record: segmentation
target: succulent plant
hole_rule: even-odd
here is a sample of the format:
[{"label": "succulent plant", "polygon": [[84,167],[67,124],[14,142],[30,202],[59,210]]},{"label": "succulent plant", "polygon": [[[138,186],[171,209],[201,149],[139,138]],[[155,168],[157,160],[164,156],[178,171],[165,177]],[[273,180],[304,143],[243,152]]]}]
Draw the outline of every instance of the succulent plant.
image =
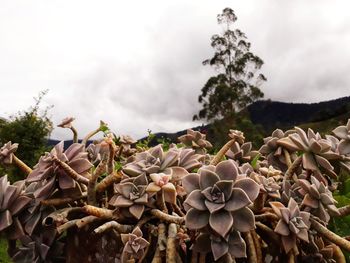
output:
[{"label": "succulent plant", "polygon": [[314,133],[313,130],[309,129],[307,134],[301,129],[295,126],[296,133],[290,134],[288,137],[278,140],[278,144],[283,146],[290,150],[303,152],[302,159],[303,167],[307,170],[316,171],[317,175],[320,180],[322,179],[319,170],[321,167],[330,177],[336,178],[337,176],[335,172],[334,173],[334,168],[328,160],[332,160],[339,159],[339,155],[331,150],[331,145],[329,141],[321,137],[319,133]]},{"label": "succulent plant", "polygon": [[332,131],[333,134],[341,140],[338,146],[338,150],[340,153],[345,155],[350,154],[350,120],[348,120],[347,124],[344,126],[340,126],[336,128]]},{"label": "succulent plant", "polygon": [[155,173],[150,175],[150,179],[151,178],[153,182],[150,183],[147,187],[146,191],[152,194],[157,192],[162,191],[163,196],[165,201],[174,204],[176,203],[176,198],[177,194],[175,185],[171,182],[170,181],[172,178],[172,172],[170,169],[170,173],[166,174],[167,173]]},{"label": "succulent plant", "polygon": [[202,233],[197,237],[195,242],[192,248],[192,250],[196,252],[205,253],[212,252],[214,257],[215,261],[219,259],[228,253],[234,258],[241,258],[246,257],[246,244],[240,233],[237,231],[232,231],[224,238],[220,236],[213,234],[206,233]]},{"label": "succulent plant", "polygon": [[122,154],[127,157],[133,155],[136,151],[136,149],[133,149],[131,146],[137,142],[137,141],[132,138],[131,136],[125,135],[121,135],[119,138],[120,147],[122,147]]},{"label": "succulent plant", "polygon": [[116,193],[111,199],[109,203],[111,205],[120,208],[127,209],[128,213],[122,210],[123,214],[127,216],[130,214],[135,218],[140,219],[148,202],[148,195],[146,189],[148,182],[145,174],[141,174],[141,175],[127,179],[125,179],[120,183],[115,185],[114,189]]},{"label": "succulent plant", "polygon": [[88,154],[88,159],[92,164],[96,164],[100,162],[102,158],[101,155],[101,145],[99,144],[91,143],[86,149],[86,150]]},{"label": "succulent plant", "polygon": [[65,172],[60,166],[55,163],[55,158],[69,165],[74,171],[83,176],[87,176],[89,172],[92,165],[87,158],[88,153],[84,151],[84,147],[82,144],[74,143],[65,151],[63,142],[59,142],[50,152],[41,157],[38,164],[34,168],[33,172],[29,174],[26,180],[28,183],[46,180],[44,187],[50,185],[54,188],[54,183],[57,179],[60,189],[64,190],[71,189],[78,187],[76,181]]},{"label": "succulent plant", "polygon": [[12,162],[13,157],[13,153],[17,151],[18,145],[17,143],[12,144],[11,141],[3,145],[0,149],[0,163],[7,164],[11,164]]},{"label": "succulent plant", "polygon": [[254,173],[251,177],[260,185],[260,190],[262,193],[266,193],[270,197],[279,199],[281,198],[280,191],[281,187],[276,181],[274,177],[266,177],[261,175],[255,174]]},{"label": "succulent plant", "polygon": [[225,154],[227,158],[239,161],[240,164],[247,162],[251,162],[258,153],[259,155],[259,152],[257,151],[252,151],[252,144],[251,142],[247,142],[241,145],[237,142],[235,142],[231,147]]},{"label": "succulent plant", "polygon": [[206,139],[206,135],[199,132],[200,131],[195,131],[191,129],[187,129],[187,134],[183,135],[178,138],[179,141],[188,147],[195,149],[196,153],[198,153],[202,154],[206,153],[206,150],[212,148],[212,144],[208,141]]},{"label": "succulent plant", "polygon": [[200,168],[203,164],[202,162],[204,161],[205,155],[199,154],[196,153],[195,150],[186,148],[182,148],[178,150],[179,152],[179,156],[177,166],[182,167],[188,171],[191,172],[196,169]]},{"label": "succulent plant", "polygon": [[327,223],[330,218],[330,214],[326,211],[329,210],[334,214],[339,214],[339,212],[335,205],[337,202],[333,197],[332,193],[324,183],[319,181],[313,176],[310,177],[311,183],[307,180],[303,179],[298,179],[298,184],[300,188],[298,192],[304,197],[302,202],[302,206],[303,205],[307,207],[306,211],[308,211],[312,214],[318,217],[323,221]]},{"label": "succulent plant", "polygon": [[286,253],[287,253],[296,246],[296,242],[297,238],[309,243],[308,232],[309,227],[310,229],[310,223],[309,219],[310,217],[310,213],[302,211],[300,211],[298,205],[292,197],[288,202],[288,207],[285,207],[282,203],[278,202],[269,202],[274,211],[280,218],[274,230],[277,233],[281,235],[282,243],[284,249]]},{"label": "succulent plant", "polygon": [[242,144],[244,143],[245,139],[244,133],[238,130],[236,130],[230,129],[229,132],[228,136],[232,139],[233,139],[239,143]]},{"label": "succulent plant", "polygon": [[259,193],[259,185],[251,179],[246,177],[240,178],[238,174],[238,169],[235,163],[230,160],[219,162],[216,167],[211,165],[202,167],[199,171],[199,174],[192,173],[184,177],[182,181],[183,186],[188,195],[185,201],[188,210],[185,218],[186,222],[186,226],[190,229],[195,229],[200,230],[208,225],[220,236],[225,237],[230,232],[231,228],[238,231],[245,232],[253,229],[255,225],[254,214],[247,206],[253,202],[257,197]]},{"label": "succulent plant", "polygon": [[0,232],[12,227],[11,230],[10,236],[18,238],[20,236],[24,234],[22,227],[17,217],[22,210],[26,207],[31,200],[32,199],[23,194],[25,185],[24,186],[24,181],[18,181],[11,185],[8,180],[6,175],[1,177],[0,178]]},{"label": "succulent plant", "polygon": [[130,257],[134,259],[140,259],[143,255],[145,251],[146,248],[150,245],[149,242],[142,237],[143,236],[142,232],[139,227],[137,227],[131,232],[133,233],[125,234],[121,234],[121,239],[124,245],[124,248],[122,254],[121,262],[124,263],[128,262],[128,261]]},{"label": "succulent plant", "polygon": [[60,124],[56,125],[59,127],[64,128],[72,128],[72,122],[76,119],[72,117],[67,117],[63,119]]},{"label": "succulent plant", "polygon": [[21,238],[20,237],[21,245],[18,250],[12,258],[13,262],[18,263],[25,263],[29,262],[42,263],[50,263],[57,262],[57,260],[62,254],[64,250],[64,244],[60,242],[55,241],[56,233],[55,229],[46,229],[38,235],[34,235],[30,236],[26,235]]},{"label": "succulent plant", "polygon": [[[279,140],[286,137],[294,131],[289,130],[285,132],[279,129],[277,129],[273,131],[272,135],[266,138],[264,138],[264,144],[259,150],[259,152],[265,156],[270,164],[283,170],[284,171],[288,169],[282,146],[277,143],[278,141]],[[292,154],[291,158],[295,159],[295,154]]]},{"label": "succulent plant", "polygon": [[320,237],[312,235],[310,235],[310,244],[312,245],[313,249],[312,253],[309,253],[305,255],[303,255],[303,260],[306,262],[311,262],[330,263],[336,263],[336,261],[333,257],[334,253],[334,244],[325,244],[324,240]]}]

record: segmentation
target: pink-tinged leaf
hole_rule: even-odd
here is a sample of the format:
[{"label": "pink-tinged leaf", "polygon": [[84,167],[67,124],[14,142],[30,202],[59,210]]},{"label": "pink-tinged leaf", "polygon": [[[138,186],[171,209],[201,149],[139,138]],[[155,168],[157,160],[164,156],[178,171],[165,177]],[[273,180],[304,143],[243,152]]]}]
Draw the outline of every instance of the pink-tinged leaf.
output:
[{"label": "pink-tinged leaf", "polygon": [[8,210],[4,210],[6,211],[0,212],[0,231],[4,230],[5,229],[11,225],[13,221],[12,222],[12,217],[10,211]]},{"label": "pink-tinged leaf", "polygon": [[17,188],[15,186],[11,185],[8,185],[6,189],[4,195],[3,201],[1,205],[1,208],[5,208],[5,209],[9,207],[14,200]]},{"label": "pink-tinged leaf", "polygon": [[64,152],[68,159],[71,160],[76,158],[79,154],[80,153],[84,151],[84,145],[79,143],[73,143],[73,144],[69,146],[67,150]]},{"label": "pink-tinged leaf", "polygon": [[251,201],[254,202],[254,200],[258,197],[260,190],[260,186],[253,180],[249,178],[242,178],[244,179],[240,179],[235,182],[233,187],[236,188],[241,188],[248,196]]},{"label": "pink-tinged leaf", "polygon": [[339,143],[338,148],[339,153],[343,155],[346,155],[350,153],[350,141],[348,138],[347,140],[343,140]]},{"label": "pink-tinged leaf", "polygon": [[121,195],[119,195],[114,203],[115,206],[118,207],[128,207],[134,204],[133,201],[130,200]]},{"label": "pink-tinged leaf", "polygon": [[231,213],[225,210],[221,210],[211,214],[209,219],[209,223],[212,229],[218,234],[223,237],[225,237],[227,233],[231,230],[233,222],[233,219]]},{"label": "pink-tinged leaf", "polygon": [[15,215],[21,211],[32,199],[29,197],[22,195],[23,196],[19,196],[16,200],[15,203],[11,206],[9,210],[10,210],[12,215]]},{"label": "pink-tinged leaf", "polygon": [[152,182],[147,186],[146,191],[151,193],[153,192],[157,192],[161,190],[161,187],[157,185],[153,182]]},{"label": "pink-tinged leaf", "polygon": [[287,236],[290,235],[290,231],[288,226],[283,220],[279,220],[279,221],[274,230],[277,233],[283,236]]},{"label": "pink-tinged leaf", "polygon": [[205,200],[205,204],[208,209],[210,213],[213,213],[225,207],[225,203],[215,203],[208,200]]},{"label": "pink-tinged leaf", "polygon": [[185,203],[194,208],[198,210],[204,211],[208,209],[207,208],[205,205],[204,200],[205,199],[203,195],[202,195],[200,190],[194,190],[188,195],[185,201]]},{"label": "pink-tinged leaf", "polygon": [[287,253],[292,249],[293,249],[294,246],[296,246],[296,239],[295,235],[291,235],[287,237],[283,236],[281,237],[282,241],[283,247],[286,253]]},{"label": "pink-tinged leaf", "polygon": [[273,210],[275,214],[277,214],[281,219],[282,217],[282,215],[280,210],[281,208],[285,208],[285,207],[281,202],[277,202],[277,201],[275,202],[269,202],[269,203]]},{"label": "pink-tinged leaf", "polygon": [[80,159],[76,159],[68,163],[69,166],[79,174],[81,174],[85,172],[89,171],[89,169],[93,166],[87,159],[79,158]]},{"label": "pink-tinged leaf", "polygon": [[249,208],[245,207],[232,213],[233,217],[233,225],[234,229],[240,232],[247,232],[255,228],[255,219],[254,214]]},{"label": "pink-tinged leaf", "polygon": [[59,187],[62,189],[70,189],[75,187],[75,183],[74,179],[73,179],[65,173],[60,173],[58,179],[59,183]]},{"label": "pink-tinged leaf", "polygon": [[244,240],[241,236],[239,232],[233,231],[231,234],[230,233],[228,245],[229,243],[229,251],[228,251],[231,255],[232,257],[237,258],[242,258],[246,257],[246,244]]},{"label": "pink-tinged leaf", "polygon": [[197,189],[200,189],[199,182],[199,175],[195,173],[190,173],[182,179],[182,185],[187,193],[188,194]]},{"label": "pink-tinged leaf", "polygon": [[231,160],[225,160],[227,161],[223,161],[218,164],[215,169],[215,173],[219,176],[221,180],[230,180],[235,181],[237,177],[238,173],[238,170],[236,164]]},{"label": "pink-tinged leaf", "polygon": [[226,201],[225,210],[230,211],[235,211],[247,206],[248,205],[252,203],[249,198],[248,196],[242,189],[238,188],[233,188],[232,194],[230,199],[229,199],[227,203]]},{"label": "pink-tinged leaf", "polygon": [[136,219],[140,219],[144,211],[144,205],[134,204],[136,205],[133,205],[129,207],[129,211]]},{"label": "pink-tinged leaf", "polygon": [[177,195],[175,186],[171,183],[168,183],[162,187],[163,192],[164,196],[164,200],[169,203],[175,204],[176,202],[176,197]]},{"label": "pink-tinged leaf", "polygon": [[211,243],[211,247],[214,258],[215,262],[216,261],[223,256],[228,253],[228,244],[225,242],[218,242],[212,241]]},{"label": "pink-tinged leaf", "polygon": [[315,155],[316,161],[317,161],[319,165],[328,170],[333,170],[334,168],[330,163],[328,160],[321,156],[317,155]]},{"label": "pink-tinged leaf", "polygon": [[335,135],[339,138],[342,139],[346,139],[348,134],[348,130],[346,126],[340,126],[336,128],[332,131],[334,135]]},{"label": "pink-tinged leaf", "polygon": [[308,170],[312,170],[313,171],[318,169],[313,154],[308,152],[305,152],[302,156],[302,160],[304,169]]},{"label": "pink-tinged leaf", "polygon": [[191,208],[187,213],[185,217],[185,221],[186,225],[189,229],[195,230],[200,229],[208,225],[210,213],[207,211],[200,211],[193,208]]},{"label": "pink-tinged leaf", "polygon": [[203,190],[209,187],[212,187],[215,183],[219,181],[220,179],[216,173],[206,169],[204,169],[203,168],[199,170],[200,176],[199,180],[200,188]]},{"label": "pink-tinged leaf", "polygon": [[282,146],[283,147],[291,151],[295,151],[299,150],[299,147],[288,137],[280,139],[277,142],[277,144]]},{"label": "pink-tinged leaf", "polygon": [[303,205],[313,208],[318,208],[319,204],[319,201],[315,199],[311,198],[309,194],[306,194],[304,197],[303,202],[302,200],[302,205]]},{"label": "pink-tinged leaf", "polygon": [[185,177],[185,176],[189,174],[187,171],[187,170],[182,167],[173,167],[169,168],[172,170],[172,181],[176,181],[175,182],[180,180]]},{"label": "pink-tinged leaf", "polygon": [[297,235],[297,237],[305,241],[305,242],[309,242],[308,232],[307,229],[301,229]]}]

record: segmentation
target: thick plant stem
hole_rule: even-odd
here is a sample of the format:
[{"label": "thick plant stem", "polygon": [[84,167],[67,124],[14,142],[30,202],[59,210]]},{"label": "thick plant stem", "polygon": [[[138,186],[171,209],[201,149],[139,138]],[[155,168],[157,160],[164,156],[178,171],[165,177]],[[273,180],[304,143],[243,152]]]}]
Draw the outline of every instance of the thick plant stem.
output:
[{"label": "thick plant stem", "polygon": [[288,254],[288,263],[295,263],[295,255],[292,249]]},{"label": "thick plant stem", "polygon": [[261,246],[258,235],[257,234],[255,230],[252,230],[251,233],[253,240],[256,251],[257,261],[257,263],[263,263],[263,258],[262,253]]},{"label": "thick plant stem", "polygon": [[275,221],[279,220],[279,217],[275,214],[267,212],[267,213],[256,215],[255,216],[255,220],[260,221],[269,221],[273,220]]},{"label": "thick plant stem", "polygon": [[200,253],[199,256],[199,263],[205,263],[206,261],[206,253]]},{"label": "thick plant stem", "polygon": [[174,216],[167,214],[157,209],[153,209],[150,211],[152,215],[153,215],[159,219],[166,222],[171,223],[180,224],[184,223],[185,220],[184,217]]},{"label": "thick plant stem", "polygon": [[89,181],[89,179],[79,174],[74,170],[67,164],[63,162],[56,157],[53,157],[53,159],[66,173],[69,176],[75,180],[86,185],[88,185]]},{"label": "thick plant stem", "polygon": [[287,149],[283,148],[284,155],[286,162],[288,168],[292,166],[291,156],[290,155]]},{"label": "thick plant stem", "polygon": [[189,262],[194,263],[198,263],[198,253],[197,252],[192,250],[191,261]]},{"label": "thick plant stem", "polygon": [[120,172],[116,172],[116,171],[111,174],[110,174],[106,177],[99,183],[97,184],[96,188],[96,192],[104,192],[107,188],[115,183],[118,183],[121,179],[122,176]]},{"label": "thick plant stem", "polygon": [[346,251],[350,251],[350,242],[347,240],[341,237],[329,230],[314,219],[312,218],[310,218],[310,219],[312,226],[319,234],[340,247],[346,250]]},{"label": "thick plant stem", "polygon": [[157,206],[165,213],[169,213],[168,212],[167,208],[165,204],[163,190],[161,190],[157,192],[156,197]]},{"label": "thick plant stem", "polygon": [[346,216],[350,214],[350,205],[346,205],[346,206],[338,208],[339,214],[334,214],[334,216],[339,216],[341,217]]},{"label": "thick plant stem", "polygon": [[69,208],[65,208],[58,210],[57,210],[50,214],[45,218],[44,217],[43,223],[45,226],[49,226],[55,224],[60,224],[63,222],[67,221],[67,218],[70,213],[75,212],[82,212],[83,210],[83,208],[79,207],[67,207]]},{"label": "thick plant stem", "polygon": [[80,219],[76,219],[69,221],[63,224],[56,228],[58,234],[60,234],[72,227],[76,226],[76,222]]},{"label": "thick plant stem", "polygon": [[299,167],[302,162],[302,157],[300,156],[298,157],[297,157],[288,169],[285,174],[285,180],[287,180],[291,179],[293,175]]},{"label": "thick plant stem", "polygon": [[158,248],[160,251],[165,251],[167,246],[166,228],[165,224],[161,223],[158,226],[158,238],[157,242]]},{"label": "thick plant stem", "polygon": [[12,158],[12,160],[15,165],[27,175],[29,175],[32,171],[32,169],[28,166],[16,156],[13,153]]},{"label": "thick plant stem", "polygon": [[79,229],[85,227],[85,226],[97,221],[101,221],[102,219],[98,217],[90,215],[91,216],[87,216],[80,219],[76,222],[76,224]]},{"label": "thick plant stem", "polygon": [[177,228],[176,224],[172,223],[168,226],[167,250],[166,248],[166,262],[169,263],[176,263],[176,242]]},{"label": "thick plant stem", "polygon": [[114,142],[109,144],[109,152],[107,164],[107,173],[109,174],[113,173],[114,169],[114,160],[116,149],[115,143]]},{"label": "thick plant stem", "polygon": [[346,263],[346,259],[342,251],[339,247],[340,246],[334,245],[333,246],[333,259],[338,263]]},{"label": "thick plant stem", "polygon": [[280,239],[279,237],[272,229],[265,225],[260,222],[255,222],[256,226],[272,240],[276,245],[280,246]]},{"label": "thick plant stem", "polygon": [[42,205],[49,206],[56,206],[65,205],[79,200],[84,199],[87,197],[87,193],[85,191],[81,196],[77,197],[59,198],[55,198],[43,200],[41,202]]},{"label": "thick plant stem", "polygon": [[134,227],[133,225],[124,225],[117,223],[119,222],[114,221],[110,221],[100,226],[93,231],[97,234],[98,234],[102,233],[112,228],[115,229],[120,233],[128,233],[132,232],[132,231]]},{"label": "thick plant stem", "polygon": [[260,193],[257,198],[254,202],[254,208],[253,206],[254,211],[258,212],[262,210],[264,207],[267,196],[266,193]]},{"label": "thick plant stem", "polygon": [[151,263],[162,263],[162,260],[161,253],[158,247],[157,247],[153,258]]},{"label": "thick plant stem", "polygon": [[94,172],[93,172],[88,184],[88,191],[87,200],[88,204],[92,205],[96,205],[96,184],[99,176],[103,174],[105,172],[106,168],[106,161],[104,158],[98,165]]},{"label": "thick plant stem", "polygon": [[209,163],[212,165],[217,165],[221,160],[224,156],[225,154],[231,147],[235,142],[235,139],[232,139],[226,143],[219,151],[215,156],[213,160]]},{"label": "thick plant stem", "polygon": [[97,129],[93,131],[92,131],[86,135],[82,141],[82,143],[85,147],[89,139],[95,135],[102,130],[99,128]]},{"label": "thick plant stem", "polygon": [[70,128],[73,133],[73,143],[78,143],[78,133],[76,129],[72,126],[71,128]]},{"label": "thick plant stem", "polygon": [[250,232],[247,232],[243,234],[247,245],[248,257],[248,262],[250,263],[254,263],[258,262],[257,259],[256,249],[254,243],[252,236]]},{"label": "thick plant stem", "polygon": [[84,212],[90,215],[92,215],[100,218],[107,219],[114,219],[115,217],[113,211],[105,208],[101,208],[89,205],[85,205],[87,206],[84,206]]}]

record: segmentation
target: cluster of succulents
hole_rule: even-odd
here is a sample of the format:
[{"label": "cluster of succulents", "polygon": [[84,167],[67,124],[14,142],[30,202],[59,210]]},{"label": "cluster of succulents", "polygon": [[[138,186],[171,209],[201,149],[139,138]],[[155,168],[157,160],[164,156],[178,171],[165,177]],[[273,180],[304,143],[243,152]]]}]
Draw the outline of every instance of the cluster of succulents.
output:
[{"label": "cluster of succulents", "polygon": [[[18,145],[10,142],[0,148],[0,163],[4,165],[17,165],[26,176],[25,180],[10,184],[5,174],[0,179],[0,231],[9,241],[8,251],[14,262],[154,262],[189,262],[194,263],[219,262],[345,262],[343,251],[350,251],[350,242],[327,229],[332,217],[342,217],[350,214],[350,206],[338,207],[334,194],[337,189],[339,173],[350,170],[350,120],[346,125],[335,128],[332,135],[321,136],[310,129],[306,132],[299,128],[287,131],[277,130],[264,140],[264,145],[256,152],[240,131],[230,130],[227,143],[213,155],[206,151],[213,146],[201,132],[190,130],[179,138],[179,143],[168,146],[138,147],[137,142],[128,136],[116,136],[102,121],[98,128],[90,133],[79,143],[78,134],[73,125],[74,118],[66,118],[59,126],[73,131],[74,143],[65,149],[63,141],[40,158],[37,165],[31,169],[14,155]],[[88,145],[89,139],[100,131],[103,137]]]}]

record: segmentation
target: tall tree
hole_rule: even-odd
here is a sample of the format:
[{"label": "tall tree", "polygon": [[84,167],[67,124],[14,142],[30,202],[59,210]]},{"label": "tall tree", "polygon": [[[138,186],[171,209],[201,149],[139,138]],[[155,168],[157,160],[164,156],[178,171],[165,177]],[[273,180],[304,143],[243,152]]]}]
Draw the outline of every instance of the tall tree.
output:
[{"label": "tall tree", "polygon": [[225,8],[222,13],[217,16],[218,24],[223,26],[223,34],[216,34],[211,37],[211,45],[215,51],[213,57],[203,61],[203,65],[209,65],[215,67],[218,73],[217,75],[210,77],[206,84],[201,90],[201,94],[198,100],[203,106],[199,113],[193,117],[194,120],[203,119],[210,121],[235,117],[235,113],[256,100],[264,96],[259,87],[266,79],[264,75],[259,73],[264,61],[250,51],[251,44],[247,41],[247,37],[241,30],[233,28],[233,24],[236,22],[237,18],[234,12],[231,8]]}]

